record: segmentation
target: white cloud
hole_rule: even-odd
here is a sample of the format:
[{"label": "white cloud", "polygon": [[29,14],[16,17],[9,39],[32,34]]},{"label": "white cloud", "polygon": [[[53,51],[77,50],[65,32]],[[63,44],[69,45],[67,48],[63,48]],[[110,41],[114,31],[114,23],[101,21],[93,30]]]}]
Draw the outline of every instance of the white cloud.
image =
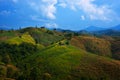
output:
[{"label": "white cloud", "polygon": [[85,20],[85,16],[82,15],[81,18],[83,20]]},{"label": "white cloud", "polygon": [[103,5],[102,6],[98,6],[94,4],[93,3],[94,0],[82,0],[78,3],[78,7],[79,6],[81,10],[83,10],[84,13],[87,14],[88,17],[92,20],[109,20],[109,16],[107,16],[112,14],[112,10],[110,10],[107,6]]},{"label": "white cloud", "polygon": [[[43,15],[43,16],[53,20],[53,19],[57,19],[56,18],[55,14],[57,13],[57,5],[62,7],[65,8],[66,8],[66,7],[71,9],[75,11],[79,11],[83,12],[85,16],[83,16],[92,20],[109,20],[112,18],[110,17],[114,15],[114,11],[111,10],[113,9],[110,9],[108,5],[99,5],[99,6],[93,2],[96,0],[38,0],[40,1],[36,0],[30,0],[28,1],[31,7],[39,13]],[[83,17],[82,18],[83,20]]]},{"label": "white cloud", "polygon": [[42,13],[42,15],[50,19],[55,19],[56,17],[55,18],[56,9],[55,5],[57,4],[57,0],[43,0],[39,1],[29,1],[30,6],[39,13]]},{"label": "white cloud", "polygon": [[57,0],[41,0],[43,1],[43,5],[41,5],[41,10],[43,11],[43,15],[46,16],[51,19],[55,19],[56,17],[55,18],[56,9],[55,4],[57,4]]},{"label": "white cloud", "polygon": [[19,1],[17,0],[11,0],[15,3],[17,3]]},{"label": "white cloud", "polygon": [[42,19],[38,16],[34,15],[30,15],[30,18],[35,21],[42,22],[51,22],[48,20]]},{"label": "white cloud", "polygon": [[108,20],[112,17],[109,17],[112,15],[113,17],[114,13],[109,7],[110,6],[105,5],[97,6],[99,5],[95,4],[94,3],[95,0],[73,0],[75,1],[67,0],[62,0],[62,3],[68,5],[66,6],[72,9],[72,10],[76,10],[81,11],[85,13],[86,17],[90,18],[92,20]]},{"label": "white cloud", "polygon": [[66,8],[67,4],[63,3],[61,3],[58,5],[64,8]]},{"label": "white cloud", "polygon": [[44,25],[48,28],[58,28],[58,25],[55,23],[47,23]]}]

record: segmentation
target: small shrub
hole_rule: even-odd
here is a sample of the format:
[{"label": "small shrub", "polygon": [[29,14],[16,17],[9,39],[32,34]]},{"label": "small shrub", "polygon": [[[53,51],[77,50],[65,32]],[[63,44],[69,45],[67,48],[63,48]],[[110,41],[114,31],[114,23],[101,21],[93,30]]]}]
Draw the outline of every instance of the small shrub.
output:
[{"label": "small shrub", "polygon": [[43,78],[43,80],[50,80],[52,78],[51,74],[47,73],[44,73]]}]

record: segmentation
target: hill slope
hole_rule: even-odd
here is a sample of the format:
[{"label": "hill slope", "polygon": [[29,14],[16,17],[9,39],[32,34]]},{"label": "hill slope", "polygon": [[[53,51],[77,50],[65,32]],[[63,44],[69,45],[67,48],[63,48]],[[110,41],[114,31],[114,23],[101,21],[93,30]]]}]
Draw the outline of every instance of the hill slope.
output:
[{"label": "hill slope", "polygon": [[31,35],[28,34],[30,33],[25,33],[19,36],[14,37],[7,40],[6,41],[7,43],[14,44],[20,44],[24,42],[29,43],[35,44],[35,42],[33,38],[32,39]]},{"label": "hill slope", "polygon": [[[81,35],[76,32],[72,32],[68,30],[64,32],[59,32],[56,30],[49,30],[43,27],[39,28],[35,28],[29,27],[30,28],[26,28],[18,30],[13,30],[7,31],[1,30],[0,33],[0,79],[5,80],[5,79],[10,80],[14,79],[17,80],[120,80],[120,61],[114,60],[111,58],[114,57],[115,59],[119,59],[119,37],[110,37],[104,38],[105,36],[98,38],[92,35]],[[111,49],[113,54],[115,55],[111,55]]]},{"label": "hill slope", "polygon": [[94,37],[85,36],[81,36],[79,37],[74,37],[72,38],[70,43],[74,46],[78,47],[78,48],[86,50],[86,51],[94,53],[100,55],[105,56],[109,56],[110,58],[111,54],[111,46],[110,42],[104,39],[102,39]]},{"label": "hill slope", "polygon": [[36,69],[38,70],[34,73],[37,75],[40,75],[39,77],[37,76],[36,79],[37,80],[43,79],[43,77],[52,80],[119,80],[120,78],[120,62],[118,61],[113,60],[103,57],[98,56],[93,54],[91,54],[83,50],[79,49],[76,48],[71,46],[63,45],[62,46],[58,44],[58,45],[51,46],[47,48],[42,51],[38,52],[38,53],[31,56],[22,61],[21,64],[26,63],[23,65],[33,65],[26,71],[29,71],[29,69]]},{"label": "hill slope", "polygon": [[45,45],[46,46],[52,44],[50,43],[55,43],[61,40],[62,38],[63,40],[63,36],[62,33],[56,31],[52,31],[45,28],[35,28],[30,27],[26,28],[19,31],[23,33],[25,32],[29,32],[29,33],[34,39],[36,43]]}]

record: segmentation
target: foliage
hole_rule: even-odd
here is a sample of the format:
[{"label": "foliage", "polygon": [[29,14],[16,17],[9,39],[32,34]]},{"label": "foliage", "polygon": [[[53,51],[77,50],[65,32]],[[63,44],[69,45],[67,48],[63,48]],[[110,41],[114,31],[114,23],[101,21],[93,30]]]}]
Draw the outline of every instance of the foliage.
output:
[{"label": "foliage", "polygon": [[0,43],[0,54],[3,58],[2,59],[3,62],[7,64],[11,62],[11,59],[13,63],[14,62],[18,61],[23,58],[29,55],[35,53],[33,52],[37,51],[37,46],[29,43],[22,43],[19,45],[14,44]]},{"label": "foliage", "polygon": [[7,40],[6,42],[10,44],[18,44],[18,45],[24,42],[29,43],[35,44],[35,42],[33,38],[28,34],[30,33],[23,33],[25,34],[15,37],[12,38]]},{"label": "foliage", "polygon": [[[16,30],[4,31],[0,31],[0,80],[120,80],[120,61],[114,60],[112,58],[107,56],[111,56],[111,49],[115,59],[119,59],[119,37],[115,38],[111,37],[104,38],[104,39],[86,35],[82,36],[79,36],[79,34],[75,32],[69,31],[69,30],[62,33],[63,32],[59,32],[56,30],[49,30],[44,27],[38,28],[29,27],[24,29]],[[103,56],[98,56],[101,55]]]},{"label": "foliage", "polygon": [[[59,46],[61,45],[57,44],[53,46],[50,46],[42,51],[38,52],[37,56],[36,54],[35,54],[27,58],[21,62],[21,65],[24,61],[24,63],[28,63],[33,66],[30,68],[35,67],[41,70],[36,70],[40,72],[39,75],[44,76],[46,72],[47,77],[49,74],[50,80],[69,80],[67,79],[76,80],[80,79],[83,80],[115,80],[119,80],[119,74],[116,74],[120,72],[119,65],[120,67],[119,61],[115,61],[108,58],[102,57],[92,54],[88,53],[83,50],[80,50],[72,46],[68,45],[69,46],[65,45]],[[40,77],[40,79],[43,79],[45,77]],[[116,71],[117,69],[117,73]],[[32,62],[33,61],[35,62]]]}]

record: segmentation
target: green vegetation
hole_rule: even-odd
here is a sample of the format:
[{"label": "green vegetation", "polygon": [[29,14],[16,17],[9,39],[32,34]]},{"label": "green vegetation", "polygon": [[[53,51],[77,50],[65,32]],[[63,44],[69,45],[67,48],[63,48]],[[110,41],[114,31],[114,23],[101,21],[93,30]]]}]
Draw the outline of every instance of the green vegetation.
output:
[{"label": "green vegetation", "polygon": [[39,28],[35,28],[29,27],[28,28],[20,29],[21,30],[0,31],[0,80],[120,80],[120,66],[119,55],[120,49],[119,42],[119,38],[111,37],[104,38],[104,37],[99,38],[91,36],[83,35],[82,36],[77,33],[66,31],[68,32],[59,32],[55,30],[49,30],[44,27]]},{"label": "green vegetation", "polygon": [[25,32],[29,32],[29,33],[34,39],[37,44],[42,44],[46,46],[50,45],[51,43],[55,43],[61,40],[62,38],[63,40],[63,36],[59,34],[61,34],[61,33],[54,31],[47,30],[46,28],[33,28],[29,27],[31,28],[27,28],[20,31],[20,32],[25,33]]},{"label": "green vegetation", "polygon": [[10,44],[18,44],[18,45],[24,42],[29,43],[35,44],[35,42],[33,38],[28,34],[30,33],[25,33],[19,36],[15,37],[14,37],[10,39],[9,38],[6,42]]},{"label": "green vegetation", "polygon": [[[40,75],[38,79],[36,80],[40,80],[43,79],[44,74],[50,75],[49,76],[50,80],[68,80],[70,78],[72,80],[78,80],[84,78],[85,78],[85,80],[89,79],[96,80],[101,80],[101,78],[104,78],[106,80],[119,80],[119,74],[116,74],[115,70],[117,70],[117,73],[119,73],[120,71],[119,67],[120,65],[118,60],[118,62],[110,59],[108,58],[102,57],[86,52],[83,50],[78,49],[72,46],[62,45],[62,46],[58,44],[57,45],[53,45],[41,51],[36,54],[30,56],[22,61],[21,64],[26,63],[23,65],[33,65],[28,67],[30,67],[30,69],[38,69],[36,70],[41,72],[36,72],[37,75]],[[27,73],[31,73],[29,71],[29,69]],[[28,75],[29,77],[31,76],[29,75]]]}]

